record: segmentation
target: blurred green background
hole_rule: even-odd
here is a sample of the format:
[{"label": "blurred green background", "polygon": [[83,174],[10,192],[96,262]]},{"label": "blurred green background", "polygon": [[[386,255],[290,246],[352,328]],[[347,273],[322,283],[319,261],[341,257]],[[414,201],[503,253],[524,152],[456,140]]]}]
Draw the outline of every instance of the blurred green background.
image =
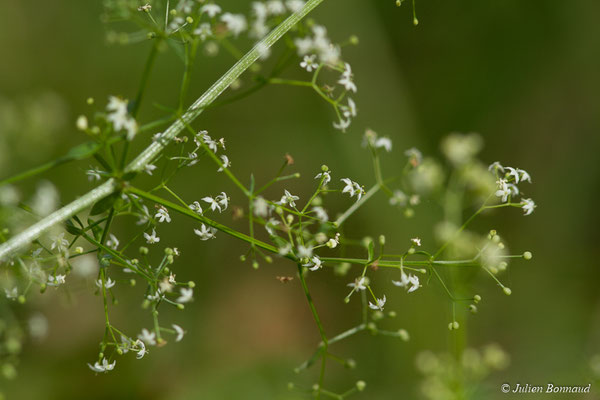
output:
[{"label": "blurred green background", "polygon": [[[243,101],[206,111],[194,125],[226,140],[233,171],[248,182],[250,171],[263,183],[278,170],[286,152],[297,160],[293,168],[305,178],[286,185],[293,193],[308,194],[316,170],[323,164],[362,183],[372,182],[370,162],[359,142],[366,126],[393,139],[395,152],[383,157],[388,176],[404,166],[403,150],[415,145],[426,154],[439,155],[439,140],[450,131],[479,132],[487,141],[481,159],[525,168],[534,178],[527,194],[539,204],[534,215],[524,218],[518,209],[487,215],[476,223],[482,232],[494,228],[503,234],[513,252],[533,251],[532,262],[513,262],[504,279],[514,292],[508,298],[483,274],[475,286],[485,299],[477,316],[469,318],[465,327],[470,347],[496,342],[511,355],[511,367],[487,377],[483,398],[504,398],[498,387],[505,382],[514,383],[586,385],[594,381],[588,367],[591,356],[600,352],[600,274],[597,263],[600,182],[599,141],[600,123],[600,3],[596,1],[416,1],[420,25],[412,26],[409,2],[397,9],[392,0],[351,1],[327,0],[312,15],[329,29],[331,38],[339,41],[356,33],[361,45],[344,49],[344,57],[352,64],[359,90],[355,97],[360,114],[346,135],[331,129],[332,111],[313,94],[300,88],[269,87]],[[176,217],[174,223],[161,227],[162,244],[176,246],[183,252],[174,268],[179,277],[196,281],[195,301],[183,313],[165,309],[160,317],[180,324],[189,332],[182,342],[155,349],[141,361],[121,356],[113,373],[95,376],[84,363],[94,360],[103,327],[100,299],[83,283],[70,289],[70,295],[53,291],[25,307],[42,311],[49,320],[49,337],[25,347],[17,380],[0,382],[0,387],[9,399],[294,399],[285,386],[291,380],[309,385],[316,380],[316,369],[296,376],[292,369],[311,354],[319,338],[297,280],[284,286],[273,277],[294,274],[294,266],[280,260],[254,271],[238,259],[247,247],[222,234],[207,246],[192,235],[192,224]],[[2,178],[64,154],[66,148],[85,140],[73,125],[77,115],[90,112],[84,100],[91,95],[102,105],[109,94],[133,98],[150,44],[119,46],[106,44],[107,26],[100,22],[101,2],[74,0],[1,2],[0,23],[0,140],[0,165]],[[406,328],[412,336],[410,343],[362,334],[335,348],[336,353],[357,360],[357,369],[347,372],[331,368],[328,387],[341,390],[360,378],[368,382],[368,390],[356,399],[421,399],[414,356],[425,349],[441,353],[451,348],[452,335],[446,327],[451,318],[449,303],[440,286],[433,284],[413,294],[387,296],[399,316],[389,324],[389,329]],[[436,211],[423,205],[411,221],[392,209],[381,215],[386,199],[380,196],[354,216],[351,226],[372,237],[385,233],[392,249],[400,251],[410,237],[419,236],[431,244]],[[309,282],[329,335],[350,328],[359,319],[357,303],[342,304],[347,279],[323,271],[323,279]],[[182,65],[170,51],[160,55],[139,120],[148,121],[162,114],[151,104],[176,105]],[[194,169],[177,176],[174,185],[187,200],[226,190],[234,204],[243,205],[243,197],[217,175]],[[44,175],[60,188],[63,203],[92,188],[84,174],[89,164],[62,167]],[[235,61],[226,54],[197,61],[189,99],[190,103]],[[140,312],[139,302],[122,302],[111,310],[116,322],[133,329],[150,323],[150,316]],[[249,1],[225,1],[226,9],[247,11]],[[131,220],[116,224],[116,235],[126,237]],[[217,220],[244,229],[242,224],[225,213]],[[19,186],[25,194],[33,191],[35,180]],[[288,76],[300,73],[294,66]]]}]

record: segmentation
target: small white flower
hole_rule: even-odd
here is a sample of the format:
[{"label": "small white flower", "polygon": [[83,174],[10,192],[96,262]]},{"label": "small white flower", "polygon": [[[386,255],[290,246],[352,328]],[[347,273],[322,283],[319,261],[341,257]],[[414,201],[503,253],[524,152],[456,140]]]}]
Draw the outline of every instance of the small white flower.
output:
[{"label": "small white flower", "polygon": [[266,5],[267,9],[270,15],[277,15],[284,14],[286,11],[285,7],[282,1],[278,0],[271,0],[266,3]]},{"label": "small white flower", "polygon": [[202,208],[199,202],[198,201],[194,201],[193,203],[188,206],[191,210],[198,214],[202,214],[203,212]]},{"label": "small white flower", "polygon": [[288,204],[292,207],[296,207],[296,205],[295,201],[300,199],[298,198],[300,197],[291,194],[288,190],[284,190],[284,194],[281,199],[277,204],[283,205]]},{"label": "small white flower", "polygon": [[521,175],[521,181],[528,181],[530,184],[531,182],[531,177],[525,170],[519,169],[517,168],[518,173],[522,174]]},{"label": "small white flower", "polygon": [[304,37],[306,38],[296,38],[294,42],[295,45],[297,49],[298,55],[302,56],[306,55],[313,49],[314,45],[312,38],[308,37]]},{"label": "small white flower", "polygon": [[343,132],[345,132],[348,127],[349,127],[351,122],[350,118],[349,118],[345,120],[344,119],[340,119],[338,122],[333,122],[333,126],[334,128],[342,131]]},{"label": "small white flower", "polygon": [[326,244],[328,246],[326,247],[332,248],[332,249],[337,247],[338,244],[339,246],[340,240],[340,233],[336,233],[335,237],[328,240]]},{"label": "small white flower", "polygon": [[[105,288],[108,289],[109,289],[115,286],[115,281],[114,281],[110,278],[108,278],[105,283]],[[95,283],[98,288],[102,288],[102,281],[101,279],[97,279]]]},{"label": "small white flower", "polygon": [[308,247],[303,245],[298,245],[297,250],[297,256],[300,258],[308,258],[312,257],[312,247]]},{"label": "small white flower", "polygon": [[289,11],[293,13],[297,12],[301,10],[305,4],[306,3],[302,0],[290,0],[285,3]]},{"label": "small white flower", "polygon": [[201,225],[200,229],[194,229],[194,233],[199,236],[201,240],[205,241],[210,239],[215,238],[215,234],[218,230],[212,227],[208,227],[204,224],[201,224]]},{"label": "small white flower", "polygon": [[164,207],[160,207],[154,217],[158,219],[158,221],[162,223],[166,221],[168,223],[172,222],[171,221],[171,219],[167,209]]},{"label": "small white flower", "polygon": [[182,339],[185,333],[185,331],[179,325],[173,324],[172,325],[172,326],[176,332],[176,336],[175,340],[176,342],[180,342]]},{"label": "small white flower", "polygon": [[496,161],[489,165],[488,170],[491,171],[495,171],[500,170],[498,171],[504,172],[505,170],[505,168],[497,161]]},{"label": "small white flower", "polygon": [[205,13],[211,18],[215,17],[217,14],[221,13],[221,7],[215,4],[207,4],[203,6],[200,8],[201,13]]},{"label": "small white flower", "polygon": [[342,85],[348,91],[356,92],[357,88],[352,79],[353,75],[352,73],[350,64],[346,63],[345,64],[345,69],[341,76],[341,77],[338,81],[338,83]]},{"label": "small white flower", "polygon": [[527,199],[522,199],[521,205],[522,203],[522,208],[524,211],[524,215],[529,215],[533,212],[536,207],[536,206],[533,200],[529,198]]},{"label": "small white flower", "polygon": [[287,244],[283,246],[278,249],[278,254],[282,256],[285,256],[291,252],[292,247],[290,243],[285,243]]},{"label": "small white flower", "polygon": [[107,372],[113,370],[116,364],[116,360],[109,364],[105,357],[104,359],[103,357],[102,363],[98,362],[96,362],[93,366],[89,363],[87,364],[92,371],[99,373],[103,372]]},{"label": "small white flower", "polygon": [[197,146],[201,148],[201,143],[199,140],[201,139],[204,144],[211,150],[216,153],[218,149],[218,142],[212,139],[207,133],[207,131],[202,131],[197,134],[195,139],[194,140]]},{"label": "small white flower", "polygon": [[4,288],[6,297],[11,300],[16,300],[18,296],[18,291],[17,287],[13,287],[12,289],[5,289]]},{"label": "small white flower", "polygon": [[207,38],[212,36],[212,32],[211,27],[209,23],[201,23],[194,31],[193,33],[200,38],[201,41],[203,41]]},{"label": "small white flower", "polygon": [[360,199],[364,193],[364,191],[362,187],[356,182],[352,181],[348,178],[345,178],[341,179],[345,184],[346,185],[342,191],[342,193],[349,193],[350,197],[354,197],[354,195],[357,195],[357,200],[361,200]]},{"label": "small white flower", "polygon": [[356,117],[357,113],[357,110],[355,102],[350,98],[348,98],[348,105],[346,106],[340,106],[340,109],[342,109],[344,117],[348,119],[352,117]]},{"label": "small white flower", "polygon": [[138,335],[138,339],[142,341],[146,344],[151,346],[155,346],[156,344],[156,336],[155,332],[151,332],[147,329],[143,327],[141,334]]},{"label": "small white flower", "polygon": [[99,181],[101,178],[100,171],[96,169],[91,169],[86,171],[86,175],[88,176],[88,181]]},{"label": "small white flower", "polygon": [[369,302],[369,307],[374,310],[378,310],[383,311],[383,308],[386,302],[386,297],[384,294],[383,298],[379,299],[376,299],[376,304]]},{"label": "small white flower", "polygon": [[498,190],[495,193],[496,196],[502,198],[502,202],[506,202],[508,198],[511,194],[511,191],[505,179],[501,179],[496,182],[498,186]]},{"label": "small white flower", "polygon": [[319,206],[317,206],[312,208],[312,211],[315,212],[317,218],[322,222],[327,222],[329,219],[328,215],[326,211],[323,207]]},{"label": "small white flower", "polygon": [[393,195],[389,200],[390,205],[394,206],[395,205],[403,206],[406,205],[408,198],[406,194],[402,191],[401,190],[397,190],[393,192]]},{"label": "small white flower", "polygon": [[386,151],[389,152],[392,150],[392,143],[390,139],[386,137],[381,137],[376,140],[374,144],[375,148],[385,148]]},{"label": "small white flower", "polygon": [[331,180],[330,171],[326,171],[318,174],[315,177],[315,179],[319,179],[323,178],[323,182],[322,185],[324,186],[328,184]]},{"label": "small white flower", "polygon": [[137,222],[136,221],[136,225],[142,225],[147,223],[149,219],[149,211],[146,205],[142,205],[141,207],[142,209]]},{"label": "small white flower", "polygon": [[264,3],[260,2],[253,2],[252,5],[253,12],[257,19],[260,20],[265,20],[268,16],[268,11],[267,7]]},{"label": "small white flower", "polygon": [[215,199],[209,196],[205,196],[207,197],[202,198],[202,200],[210,204],[210,207],[212,211],[219,210],[219,212],[221,212],[221,208],[218,201]]},{"label": "small white flower", "polygon": [[416,290],[420,287],[419,278],[415,275],[407,275],[403,270],[401,273],[401,281],[396,281],[392,280],[392,283],[396,286],[406,288],[408,293],[414,292]]},{"label": "small white flower", "polygon": [[232,32],[233,35],[237,37],[240,33],[247,29],[247,24],[245,16],[242,14],[236,14],[226,13],[221,16],[221,20],[226,24],[228,30]]},{"label": "small white flower", "polygon": [[185,303],[190,302],[193,298],[193,289],[189,288],[181,288],[180,291],[181,295],[177,298],[176,302],[181,303]]},{"label": "small white flower", "polygon": [[265,225],[265,228],[269,234],[269,235],[274,236],[276,236],[276,232],[275,227],[280,224],[280,221],[277,220],[273,218],[270,218]]},{"label": "small white flower", "polygon": [[366,278],[361,276],[362,277],[357,277],[354,282],[347,284],[347,286],[352,287],[355,291],[359,291],[367,289],[366,288],[365,284],[366,282]]},{"label": "small white flower", "polygon": [[109,112],[107,116],[108,121],[112,122],[115,131],[119,131],[123,129],[127,130],[127,140],[131,141],[137,132],[137,123],[132,117],[128,115],[127,108],[128,102],[119,98],[114,96],[109,96],[109,103],[106,108]]},{"label": "small white flower", "polygon": [[155,165],[151,164],[147,164],[144,166],[144,170],[148,175],[152,175],[154,170],[157,168]]},{"label": "small white flower", "polygon": [[419,247],[421,246],[421,239],[419,238],[412,238],[411,241],[413,244]]},{"label": "small white flower", "polygon": [[226,194],[225,192],[221,192],[221,194],[216,197],[216,200],[221,207],[221,208],[223,211],[227,209],[229,203],[229,199]]},{"label": "small white flower", "polygon": [[65,283],[65,281],[66,275],[62,275],[58,274],[60,275],[52,275],[48,276],[47,285],[50,286],[58,286]]},{"label": "small white flower", "polygon": [[518,184],[520,179],[520,175],[517,169],[510,167],[506,167],[507,170],[509,170],[508,175],[509,177],[512,176],[514,177],[516,183]]},{"label": "small white flower", "polygon": [[81,115],[77,118],[76,122],[76,126],[78,130],[85,131],[88,127],[88,120],[86,116],[82,115]]},{"label": "small white flower", "polygon": [[64,239],[64,231],[57,236],[55,238],[51,245],[51,250],[55,249],[55,248],[59,251],[66,249],[69,244],[68,240]]},{"label": "small white flower", "polygon": [[260,41],[257,45],[256,49],[258,53],[259,57],[260,60],[264,60],[268,59],[271,54],[271,49],[267,45]]},{"label": "small white flower", "polygon": [[231,166],[231,162],[230,161],[226,155],[221,155],[220,158],[222,162],[223,166],[218,169],[218,172],[220,172],[227,168],[228,168]]},{"label": "small white flower", "polygon": [[303,266],[308,266],[310,271],[315,271],[321,268],[322,268],[322,262],[319,257],[315,255],[316,256],[313,256],[307,264],[303,264]]},{"label": "small white flower", "polygon": [[417,148],[413,147],[414,148],[407,149],[404,153],[409,159],[409,161],[413,167],[415,167],[420,164],[421,164],[422,160],[422,154]]},{"label": "small white flower", "polygon": [[156,237],[156,232],[154,228],[152,231],[152,234],[149,234],[145,232],[144,233],[143,235],[146,240],[148,244],[154,244],[160,242],[160,239],[157,235]]},{"label": "small white flower", "polygon": [[300,64],[301,68],[305,69],[306,71],[311,72],[317,68],[319,64],[315,62],[316,56],[317,55],[304,55],[303,60]]},{"label": "small white flower", "polygon": [[139,348],[138,352],[137,350],[136,359],[140,359],[144,357],[148,352],[148,351],[146,348],[145,344],[142,340],[138,339],[135,344]]},{"label": "small white flower", "polygon": [[259,196],[254,200],[253,207],[255,215],[265,218],[268,214],[269,205],[263,197]]}]

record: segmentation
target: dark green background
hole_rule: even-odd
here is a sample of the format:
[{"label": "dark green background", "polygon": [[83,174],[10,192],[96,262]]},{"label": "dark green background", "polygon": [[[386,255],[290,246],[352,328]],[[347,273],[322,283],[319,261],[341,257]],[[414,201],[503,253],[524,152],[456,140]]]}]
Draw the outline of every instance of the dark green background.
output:
[{"label": "dark green background", "polygon": [[[304,178],[286,186],[306,199],[320,164],[327,163],[337,176],[350,176],[362,183],[373,182],[369,159],[359,142],[366,126],[394,139],[394,153],[384,156],[384,170],[391,176],[404,165],[403,150],[414,145],[427,154],[439,154],[439,140],[450,131],[479,132],[487,141],[481,159],[525,168],[535,183],[526,190],[539,206],[531,217],[523,217],[518,209],[483,217],[476,225],[482,232],[496,227],[514,252],[533,251],[532,262],[514,262],[504,279],[514,292],[508,298],[484,275],[474,285],[484,298],[479,314],[465,323],[469,344],[477,347],[495,341],[511,354],[511,367],[488,378],[489,398],[504,398],[498,388],[503,382],[585,384],[592,381],[587,367],[590,355],[600,352],[600,297],[597,259],[599,174],[600,3],[591,0],[559,1],[416,1],[420,26],[412,27],[409,3],[397,9],[392,0],[349,1],[327,0],[313,14],[339,42],[354,33],[360,38],[360,47],[344,49],[344,57],[352,64],[359,90],[355,97],[360,114],[346,135],[332,130],[332,111],[313,94],[301,88],[270,87],[238,103],[205,112],[194,125],[227,140],[232,170],[247,182],[250,171],[263,182],[276,172],[286,151],[293,155]],[[287,398],[286,381],[313,382],[316,371],[296,377],[292,371],[312,350],[319,339],[297,281],[282,286],[273,276],[292,275],[294,266],[279,260],[256,271],[237,259],[247,248],[222,234],[208,245],[194,238],[190,222],[177,218],[167,227],[161,226],[162,243],[179,247],[184,253],[175,266],[178,277],[197,281],[195,300],[184,312],[162,311],[165,321],[179,322],[189,332],[183,342],[156,349],[140,362],[132,356],[118,358],[115,372],[97,377],[84,365],[95,358],[103,327],[100,299],[80,284],[73,299],[51,294],[30,307],[40,307],[50,320],[50,335],[45,342],[26,347],[16,381],[0,383],[10,399],[264,399]],[[2,177],[64,154],[65,149],[85,139],[73,128],[76,115],[91,112],[84,99],[92,95],[102,107],[109,94],[134,97],[149,45],[109,46],[104,39],[107,27],[100,22],[101,2],[76,0],[2,2],[0,17],[0,96],[19,105],[50,91],[64,99],[66,121],[42,142],[33,132],[3,165]],[[364,399],[418,398],[414,355],[422,350],[446,351],[452,340],[446,326],[451,317],[449,304],[440,286],[433,284],[409,296],[389,291],[390,305],[400,314],[388,327],[405,327],[414,338],[407,344],[390,338],[359,336],[338,347],[336,353],[357,359],[359,368],[346,374],[333,368],[329,387],[341,390],[359,378],[368,381]],[[353,218],[351,226],[366,235],[386,234],[391,247],[400,251],[411,236],[422,236],[426,247],[433,242],[430,226],[439,213],[425,204],[414,220],[406,220],[379,196]],[[344,285],[349,280],[324,272],[310,283],[329,334],[346,329],[358,319],[357,302],[343,305]],[[139,120],[147,121],[160,115],[151,104],[176,105],[182,66],[170,51],[159,58]],[[244,205],[241,194],[203,163],[210,172],[198,168],[181,174],[173,184],[189,200],[226,190],[235,204]],[[91,188],[83,173],[88,164],[60,168],[45,176],[58,185],[64,202]],[[190,92],[190,102],[235,61],[224,52],[217,58],[198,61]],[[134,330],[151,322],[125,294],[120,305],[112,309],[113,318]],[[123,220],[115,229],[124,237],[131,230],[130,221]],[[250,4],[230,1],[230,10],[246,11]],[[245,229],[224,213],[217,220]],[[288,76],[303,76],[294,66]],[[148,139],[137,140],[140,149]]]}]

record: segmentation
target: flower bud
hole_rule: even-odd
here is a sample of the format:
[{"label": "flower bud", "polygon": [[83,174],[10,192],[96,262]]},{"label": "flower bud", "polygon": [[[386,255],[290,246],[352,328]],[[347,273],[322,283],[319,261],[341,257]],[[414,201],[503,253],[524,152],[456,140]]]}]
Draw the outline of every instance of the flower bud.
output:
[{"label": "flower bud", "polygon": [[511,289],[507,287],[503,287],[503,291],[507,296],[511,295],[512,291]]},{"label": "flower bud", "polygon": [[366,387],[366,383],[362,380],[360,380],[356,382],[356,387],[359,392],[363,392]]},{"label": "flower bud", "polygon": [[526,260],[531,260],[533,256],[531,252],[527,251],[523,253],[523,258]]}]

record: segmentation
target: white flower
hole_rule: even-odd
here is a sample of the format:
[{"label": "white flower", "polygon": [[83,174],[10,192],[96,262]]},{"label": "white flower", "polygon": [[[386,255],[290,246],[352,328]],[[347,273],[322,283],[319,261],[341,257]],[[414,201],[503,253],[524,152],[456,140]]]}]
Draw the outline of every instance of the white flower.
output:
[{"label": "white flower", "polygon": [[410,293],[416,290],[420,287],[419,278],[415,275],[407,275],[403,270],[401,273],[401,281],[396,281],[392,280],[392,283],[396,286],[406,288],[408,293]]},{"label": "white flower", "polygon": [[358,291],[365,290],[366,288],[365,284],[366,282],[366,278],[361,276],[362,277],[357,277],[353,283],[350,283],[346,285],[353,288],[353,290]]},{"label": "white flower", "polygon": [[312,208],[312,211],[315,212],[316,216],[321,222],[325,222],[329,220],[328,214],[324,208],[320,206],[317,206]]},{"label": "white flower", "polygon": [[48,276],[47,285],[50,286],[58,286],[65,283],[65,281],[66,275],[62,275],[58,274],[60,275],[52,275]]},{"label": "white flower", "polygon": [[300,258],[308,258],[312,257],[312,247],[308,247],[303,245],[298,245],[297,250],[297,256]]},{"label": "white flower", "polygon": [[392,144],[391,140],[387,137],[380,137],[375,141],[374,146],[376,148],[385,148],[386,151],[389,152],[392,150]]},{"label": "white flower", "polygon": [[257,19],[259,20],[263,20],[267,18],[268,14],[268,10],[265,4],[261,2],[253,2],[252,4],[253,12]]},{"label": "white flower", "polygon": [[338,83],[342,85],[348,91],[356,92],[357,91],[357,87],[356,86],[352,80],[352,73],[350,64],[346,63],[345,64],[345,69],[341,76],[341,77],[338,81]]},{"label": "white flower", "polygon": [[103,357],[102,363],[96,362],[93,366],[89,363],[87,364],[92,371],[99,373],[103,372],[107,372],[114,369],[114,368],[116,364],[116,360],[109,364],[105,357],[104,359]]},{"label": "white flower", "polygon": [[86,174],[88,177],[88,181],[97,181],[101,179],[100,171],[96,169],[89,169],[91,170],[86,170]]},{"label": "white flower", "polygon": [[202,208],[199,202],[198,201],[194,201],[193,203],[188,206],[191,210],[198,214],[202,214],[203,212]]},{"label": "white flower", "polygon": [[348,105],[346,106],[339,106],[342,111],[344,116],[348,119],[352,117],[356,117],[357,113],[357,110],[355,102],[350,98],[348,98]]},{"label": "white flower", "polygon": [[201,240],[205,241],[210,239],[215,238],[215,234],[218,230],[212,227],[208,227],[204,224],[201,224],[201,225],[200,229],[194,229],[194,233],[199,236]]},{"label": "white flower", "polygon": [[211,18],[215,17],[217,14],[221,13],[221,7],[215,4],[206,4],[200,8],[201,13],[205,13]]},{"label": "white flower", "polygon": [[498,190],[495,193],[496,196],[502,198],[502,202],[506,202],[508,198],[511,194],[511,191],[505,179],[501,179],[496,182],[498,186]]},{"label": "white flower", "polygon": [[395,206],[393,205],[398,205],[402,206],[406,205],[408,197],[407,196],[404,192],[400,190],[393,191],[393,195],[389,200],[390,205]]},{"label": "white flower", "polygon": [[288,9],[293,13],[297,12],[301,10],[305,4],[306,3],[302,0],[290,0],[285,3]]},{"label": "white flower", "polygon": [[4,288],[6,297],[11,300],[16,300],[18,296],[18,291],[17,287],[13,287],[12,289],[5,289]]},{"label": "white flower", "polygon": [[270,15],[277,15],[284,14],[286,11],[285,7],[282,1],[278,0],[271,0],[266,3],[266,5],[267,9]]},{"label": "white flower", "polygon": [[421,246],[421,239],[419,238],[412,238],[411,241],[413,244],[419,247]]},{"label": "white flower", "polygon": [[497,161],[496,161],[489,165],[488,170],[491,171],[495,171],[499,170],[503,172],[505,171],[505,168]]},{"label": "white flower", "polygon": [[344,178],[340,180],[343,181],[346,185],[342,191],[342,193],[349,193],[350,197],[357,195],[357,200],[361,200],[360,199],[364,193],[364,191],[362,187],[356,182],[352,181],[348,178]]},{"label": "white flower", "polygon": [[148,353],[145,344],[142,340],[138,339],[135,344],[139,348],[138,352],[137,350],[136,359],[140,359],[144,357],[144,355]]},{"label": "white flower", "polygon": [[[105,285],[104,285],[106,289],[109,289],[115,286],[115,281],[114,281],[110,278],[108,278],[105,283]],[[97,287],[102,288],[102,281],[103,280],[99,279],[95,281]]]},{"label": "white flower", "polygon": [[227,168],[231,166],[231,162],[230,161],[226,155],[221,155],[220,158],[222,162],[223,166],[218,169],[218,172],[220,172]]},{"label": "white flower", "polygon": [[408,149],[403,153],[409,158],[409,162],[415,167],[421,163],[422,161],[422,154],[417,148],[413,147],[413,148]]},{"label": "white flower", "polygon": [[271,53],[271,49],[265,43],[261,42],[260,41],[257,45],[256,49],[258,53],[259,57],[260,60],[264,60],[268,59]]},{"label": "white flower", "polygon": [[177,342],[181,341],[185,333],[185,331],[179,325],[173,324],[172,325],[172,326],[176,332],[177,337],[176,335],[175,341]]},{"label": "white flower", "polygon": [[383,308],[385,304],[386,300],[386,296],[384,294],[383,298],[380,299],[376,299],[376,304],[369,302],[369,306],[371,309],[383,311]]},{"label": "white flower", "polygon": [[209,196],[205,196],[207,197],[202,198],[202,200],[210,204],[210,207],[212,211],[215,211],[217,208],[221,213],[221,208],[218,201],[215,199]]},{"label": "white flower", "polygon": [[157,168],[155,165],[151,164],[147,164],[144,166],[144,170],[148,175],[152,175],[153,171]]},{"label": "white flower", "polygon": [[327,246],[328,247],[333,249],[334,248],[340,243],[340,233],[336,233],[335,237],[328,240],[326,244]]},{"label": "white flower", "polygon": [[273,218],[270,218],[265,225],[265,228],[269,234],[269,235],[274,236],[276,236],[276,231],[274,228],[281,223],[277,220]]},{"label": "white flower", "polygon": [[221,206],[223,211],[227,209],[229,200],[225,192],[221,192],[221,194],[216,197],[216,200],[220,206]]},{"label": "white flower", "polygon": [[316,256],[313,256],[307,264],[303,264],[303,266],[311,267],[308,270],[315,271],[319,269],[322,268],[322,262],[319,257],[315,255]]},{"label": "white flower", "polygon": [[284,194],[281,199],[277,204],[283,205],[288,204],[292,207],[295,207],[296,205],[295,201],[300,199],[298,198],[300,197],[291,194],[288,190],[284,190]]},{"label": "white flower", "polygon": [[115,131],[119,131],[123,129],[127,130],[127,140],[131,141],[137,132],[137,124],[135,120],[128,115],[127,108],[128,102],[119,98],[114,96],[109,96],[109,103],[106,108],[109,112],[107,116],[108,121],[112,122]]},{"label": "white flower", "polygon": [[350,118],[349,118],[345,120],[344,119],[340,119],[338,122],[334,122],[333,125],[334,128],[343,131],[341,132],[345,132],[348,127],[349,127],[351,122]]},{"label": "white flower", "polygon": [[299,55],[302,56],[307,54],[308,53],[313,49],[314,45],[313,41],[310,37],[307,37],[303,38],[296,38],[294,42],[296,46]]},{"label": "white flower", "polygon": [[517,170],[521,175],[521,181],[528,181],[530,184],[531,182],[531,178],[529,174],[524,170],[520,169],[517,168]]},{"label": "white flower", "polygon": [[76,122],[76,126],[78,130],[85,131],[88,127],[88,120],[86,116],[85,115],[81,115],[77,118]]},{"label": "white flower", "polygon": [[300,64],[301,68],[305,69],[306,71],[311,72],[317,68],[319,64],[315,62],[316,55],[305,55],[302,62]]},{"label": "white flower", "polygon": [[285,256],[290,253],[292,247],[290,243],[285,243],[287,244],[283,246],[278,249],[278,254],[282,256]]},{"label": "white flower", "polygon": [[52,250],[56,248],[59,251],[63,251],[61,250],[66,249],[69,244],[69,240],[64,239],[64,232],[63,232],[56,236],[54,241],[52,242],[51,247]]},{"label": "white flower", "polygon": [[533,200],[529,198],[527,199],[522,199],[521,205],[522,203],[522,208],[524,211],[524,215],[529,215],[535,210],[533,209],[537,207],[536,206]]},{"label": "white flower", "polygon": [[236,14],[226,13],[221,16],[221,20],[226,24],[228,30],[232,32],[233,35],[237,37],[240,33],[247,29],[247,24],[245,16],[241,14]]},{"label": "white flower", "polygon": [[152,231],[152,234],[149,234],[145,232],[144,233],[143,235],[146,240],[148,244],[154,244],[160,242],[160,239],[157,235],[156,237],[156,232],[154,228]]},{"label": "white flower", "polygon": [[199,140],[201,139],[204,144],[211,150],[216,153],[218,149],[218,142],[212,139],[207,133],[207,131],[200,131],[196,136],[194,140],[194,141],[198,147],[201,147],[201,143]]},{"label": "white flower", "polygon": [[142,225],[148,222],[149,216],[149,211],[146,205],[142,205],[141,207],[142,209],[140,214],[139,219],[136,223],[136,225]]},{"label": "white flower", "polygon": [[267,202],[263,197],[259,196],[254,200],[253,207],[255,215],[262,217],[267,217],[268,213],[268,208],[269,204]]},{"label": "white flower", "polygon": [[519,184],[520,175],[517,169],[510,167],[506,167],[507,170],[509,170],[508,174],[509,178],[511,176],[513,176],[515,180],[515,183]]},{"label": "white flower", "polygon": [[154,217],[155,219],[156,217],[160,223],[161,221],[161,223],[165,221],[168,223],[172,222],[171,221],[171,219],[167,209],[164,207],[160,207]]},{"label": "white flower", "polygon": [[106,241],[106,245],[110,248],[116,251],[120,243],[116,236],[111,233],[109,235],[109,240]]},{"label": "white flower", "polygon": [[193,289],[189,288],[181,288],[180,291],[181,295],[177,298],[176,302],[181,303],[186,303],[192,300],[193,298]]},{"label": "white flower", "polygon": [[318,179],[323,178],[323,182],[322,184],[323,186],[328,184],[331,180],[330,171],[326,171],[318,174],[315,177],[315,179]]},{"label": "white flower", "polygon": [[156,336],[155,332],[151,332],[147,329],[143,327],[141,334],[138,335],[138,339],[142,341],[146,344],[151,346],[155,346],[156,344]]},{"label": "white flower", "polygon": [[212,36],[212,32],[211,27],[209,23],[202,23],[193,31],[194,35],[198,36],[202,41],[207,40],[205,39],[211,36]]}]

